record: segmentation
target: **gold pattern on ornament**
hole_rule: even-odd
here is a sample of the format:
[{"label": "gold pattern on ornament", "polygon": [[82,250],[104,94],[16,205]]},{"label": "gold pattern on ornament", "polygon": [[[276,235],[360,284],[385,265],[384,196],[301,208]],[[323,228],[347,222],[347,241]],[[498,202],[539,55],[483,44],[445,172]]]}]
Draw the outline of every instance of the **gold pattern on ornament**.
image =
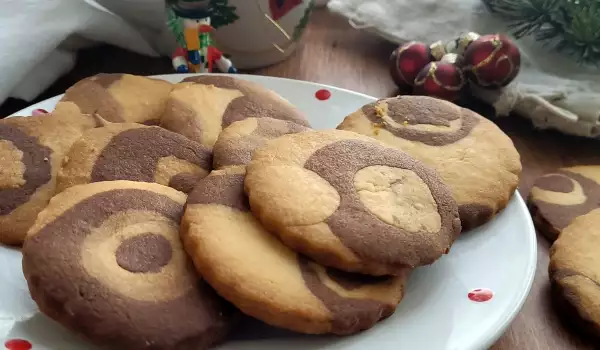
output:
[{"label": "gold pattern on ornament", "polygon": [[[415,81],[416,86],[417,85],[423,85],[427,79],[428,78],[432,78],[435,83],[439,86],[450,91],[459,91],[463,88],[463,84],[461,84],[457,86],[449,86],[445,85],[436,77],[435,73],[437,70],[437,65],[434,63],[432,63],[428,71],[426,76],[421,80],[419,81]],[[461,81],[464,81],[463,76],[464,78],[462,71],[458,70],[458,73],[461,77]]]},{"label": "gold pattern on ornament", "polygon": [[490,41],[495,48],[494,49],[485,59],[473,67],[472,69],[478,69],[490,63],[496,54],[501,50],[503,46],[501,42],[495,39],[493,39]]},{"label": "gold pattern on ornament", "polygon": [[436,76],[435,78],[435,73],[437,70],[437,65],[434,63],[432,63],[429,67],[427,74],[420,80],[415,80],[415,84],[417,85],[421,85],[425,83],[425,82],[429,77],[433,78],[436,83],[438,83],[437,80]]},{"label": "gold pattern on ornament", "polygon": [[[493,84],[486,84],[482,82],[480,78],[478,73],[478,69],[490,63],[498,52],[504,47],[498,36],[497,34],[490,42],[495,47],[493,51],[486,58],[476,65],[467,67],[465,68],[470,70],[476,78],[478,83],[482,86],[488,86]],[[508,60],[511,62],[511,67],[513,67],[512,61]]]},{"label": "gold pattern on ornament", "polygon": [[407,50],[411,47],[415,45],[417,43],[414,41],[412,41],[407,44],[399,48],[401,49],[398,50],[398,54],[402,53]]},{"label": "gold pattern on ornament", "polygon": [[[508,61],[510,68],[509,72],[513,72],[515,68],[514,64],[508,55],[502,55],[498,60],[496,63],[496,67],[498,67],[501,62],[505,60]],[[510,79],[510,75],[508,75],[505,79],[497,83],[504,84],[507,80],[509,77]]]},{"label": "gold pattern on ornament", "polygon": [[[411,47],[415,45],[417,43],[414,41],[412,41],[407,44],[407,45],[400,47],[396,56],[396,67],[398,67],[400,63],[400,58],[402,53],[409,49]],[[408,81],[403,74],[402,70],[398,68],[397,70],[399,74],[403,81],[408,82]]]}]

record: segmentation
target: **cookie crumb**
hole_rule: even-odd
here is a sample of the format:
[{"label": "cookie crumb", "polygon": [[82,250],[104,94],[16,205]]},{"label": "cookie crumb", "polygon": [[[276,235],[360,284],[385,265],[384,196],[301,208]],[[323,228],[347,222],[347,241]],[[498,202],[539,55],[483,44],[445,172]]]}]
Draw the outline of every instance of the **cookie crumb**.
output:
[{"label": "cookie crumb", "polygon": [[378,135],[379,135],[381,129],[383,128],[383,124],[373,124],[373,134],[377,136]]},{"label": "cookie crumb", "polygon": [[383,108],[379,106],[375,106],[376,116],[379,118],[383,118],[385,116],[385,112]]}]

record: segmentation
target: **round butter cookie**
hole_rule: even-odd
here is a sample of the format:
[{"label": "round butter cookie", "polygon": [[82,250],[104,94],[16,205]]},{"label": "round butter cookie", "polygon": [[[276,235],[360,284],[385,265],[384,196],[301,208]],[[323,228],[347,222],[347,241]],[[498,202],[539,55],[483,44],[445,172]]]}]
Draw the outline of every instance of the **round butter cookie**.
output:
[{"label": "round butter cookie", "polygon": [[219,293],[247,314],[272,325],[303,333],[318,334],[324,333],[349,334],[368,329],[380,320],[391,315],[403,296],[407,270],[397,277],[375,277],[348,273],[321,266],[293,252],[267,231],[252,214],[244,190],[244,167],[229,167],[223,170],[216,170],[203,179],[189,196],[182,224],[182,237],[186,250],[193,260],[198,271]]},{"label": "round butter cookie", "polygon": [[566,227],[576,218],[600,207],[600,166],[592,165],[590,166],[579,166],[559,169],[555,172],[542,176],[536,180],[530,194],[528,202],[533,219],[539,231],[552,241],[556,239],[562,230]]},{"label": "round butter cookie", "polygon": [[576,218],[561,233],[550,249],[550,259],[549,272],[554,299],[563,317],[568,319],[568,324],[575,325],[578,330],[586,331],[590,334],[600,337],[600,289],[600,257],[598,253],[600,249],[600,209],[596,209]]},{"label": "round butter cookie", "polygon": [[446,101],[424,96],[401,96],[394,98],[388,98],[366,105],[346,118],[337,128],[352,131],[375,138],[391,146],[396,147],[416,158],[437,171],[445,184],[449,186],[458,205],[463,231],[470,230],[487,222],[506,206],[518,184],[521,171],[520,156],[509,137],[502,132],[495,124],[473,112]]},{"label": "round butter cookie", "polygon": [[179,235],[180,220],[183,214],[186,195],[171,188],[156,184],[125,181],[112,181],[75,186],[54,197],[46,209],[41,212],[29,233],[23,248],[23,270],[32,297],[42,312],[67,328],[109,349],[204,349],[222,340],[228,332],[235,318],[235,309],[217,295],[211,287],[198,277],[191,262],[184,251]]},{"label": "round butter cookie", "polygon": [[181,134],[193,140],[208,146],[213,146],[222,130],[234,122],[252,117],[260,118],[265,117],[283,120],[291,121],[304,126],[310,126],[299,110],[277,94],[255,83],[228,76],[208,75],[185,78],[182,83],[176,85],[171,94],[160,125],[167,129]]},{"label": "round butter cookie", "polygon": [[78,105],[82,112],[88,114],[96,114],[110,122],[125,122],[140,123],[150,125],[156,125],[160,124],[160,118],[163,113],[173,85],[165,81],[127,74],[99,74],[81,80],[67,90],[61,101],[71,101]]},{"label": "round butter cookie", "polygon": [[208,175],[212,167],[212,151],[206,147],[177,134],[156,126],[146,126],[134,123],[116,123],[88,131],[74,144],[64,160],[58,176],[57,192],[72,186],[93,182],[120,180],[127,180],[143,182],[153,182],[171,187],[186,193],[192,190],[198,180]]},{"label": "round butter cookie", "polygon": [[250,118],[239,121],[233,123],[222,131],[217,140],[213,149],[214,155],[213,164],[215,169],[219,169],[227,166],[246,165],[250,162],[254,151],[262,146],[269,140],[288,134],[302,132],[312,130],[308,128],[292,122],[268,118]]},{"label": "round butter cookie", "polygon": [[96,127],[97,122],[92,116],[82,115],[74,104],[64,102],[58,104],[55,110],[51,113],[37,116],[8,118],[0,121],[0,242],[5,244],[18,245],[22,243],[28,230],[35,220],[36,216],[46,205],[55,192],[56,182],[56,176],[64,156],[71,146],[81,135],[86,130]]},{"label": "round butter cookie", "polygon": [[432,263],[448,251],[460,232],[460,225],[457,206],[449,191],[435,172],[401,151],[387,146],[371,138],[347,131],[332,130],[328,131],[312,131],[287,135],[270,141],[255,153],[248,169],[245,185],[252,211],[269,230],[277,234],[286,245],[324,265],[351,272],[360,272],[374,275],[397,274],[409,268]]}]

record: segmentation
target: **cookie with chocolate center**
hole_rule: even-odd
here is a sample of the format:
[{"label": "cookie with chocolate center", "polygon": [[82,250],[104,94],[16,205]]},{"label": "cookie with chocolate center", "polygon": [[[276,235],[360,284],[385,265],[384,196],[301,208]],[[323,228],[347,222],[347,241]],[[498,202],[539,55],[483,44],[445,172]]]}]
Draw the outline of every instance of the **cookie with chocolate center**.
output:
[{"label": "cookie with chocolate center", "polygon": [[554,300],[557,305],[562,317],[565,317],[570,325],[574,325],[577,330],[586,332],[600,339],[600,291],[600,257],[597,253],[600,249],[600,209],[594,209],[586,214],[575,218],[561,233],[550,250],[550,257],[549,272]]},{"label": "cookie with chocolate center", "polygon": [[145,182],[153,182],[171,187],[186,193],[192,190],[198,180],[208,175],[212,167],[212,150],[180,135],[156,126],[146,126],[134,123],[115,123],[86,132],[73,146],[65,158],[59,173],[57,188],[59,192],[71,186],[94,182],[118,180],[127,180]]},{"label": "cookie with chocolate center", "polygon": [[400,149],[436,170],[450,190],[458,204],[463,230],[473,229],[489,221],[508,204],[518,184],[521,171],[520,157],[511,140],[493,123],[472,111],[459,107],[449,102],[425,96],[400,96],[395,98],[388,98],[366,105],[356,112],[350,115],[339,125],[338,129],[356,132],[379,140],[389,145]]},{"label": "cookie with chocolate center", "polygon": [[259,118],[266,117],[275,119],[291,121],[304,126],[310,126],[300,111],[276,93],[266,89],[255,83],[232,77],[215,75],[203,75],[184,79],[182,83],[176,85],[170,96],[166,109],[161,122],[161,126],[167,129],[181,134],[193,140],[208,146],[212,147],[216,141],[221,131],[232,123],[248,118]]},{"label": "cookie with chocolate center", "polygon": [[235,309],[218,295],[196,273],[182,246],[179,235],[180,220],[183,214],[186,195],[171,188],[156,184],[125,181],[113,181],[74,186],[55,196],[40,214],[30,231],[23,248],[23,270],[32,297],[43,313],[69,329],[111,349],[205,349],[222,340],[228,332],[236,315]]},{"label": "cookie with chocolate center", "polygon": [[408,271],[404,270],[398,277],[375,277],[348,273],[322,266],[294,252],[269,233],[251,213],[247,198],[244,193],[244,166],[238,166],[214,171],[200,182],[188,198],[182,225],[182,238],[187,251],[194,261],[196,268],[219,293],[247,314],[272,325],[304,333],[317,334],[327,333],[350,334],[367,329],[393,313],[404,294],[404,285]]},{"label": "cookie with chocolate center", "polygon": [[228,166],[247,165],[251,160],[253,152],[262,146],[269,140],[288,134],[302,132],[312,130],[308,128],[293,122],[286,121],[269,118],[250,118],[236,122],[224,129],[219,136],[213,148],[214,154],[213,164],[215,169],[220,169]]},{"label": "cookie with chocolate center", "polygon": [[252,211],[268,229],[278,235],[286,245],[324,265],[348,271],[379,275],[403,273],[404,269],[432,263],[449,250],[460,231],[457,206],[449,190],[434,171],[400,150],[386,146],[376,140],[351,132],[333,130],[329,131],[313,131],[286,135],[271,141],[255,152],[248,169],[245,185]]},{"label": "cookie with chocolate center", "polygon": [[150,125],[158,125],[173,86],[168,82],[161,80],[127,74],[100,74],[81,80],[67,90],[61,101],[73,101],[85,114],[96,114],[108,121],[119,123],[123,122],[140,123]]},{"label": "cookie with chocolate center", "polygon": [[57,174],[64,156],[71,146],[81,135],[84,131],[96,127],[97,122],[92,116],[82,115],[74,104],[64,102],[58,104],[53,113],[30,117],[17,117],[0,120],[0,242],[5,244],[18,245],[22,243],[28,230],[33,223],[37,215],[48,203],[55,191]]},{"label": "cookie with chocolate center", "polygon": [[552,241],[556,240],[561,231],[569,225],[574,219],[600,207],[600,166],[578,166],[559,169],[555,172],[544,175],[536,180],[529,196],[528,203],[535,224],[539,231]]}]

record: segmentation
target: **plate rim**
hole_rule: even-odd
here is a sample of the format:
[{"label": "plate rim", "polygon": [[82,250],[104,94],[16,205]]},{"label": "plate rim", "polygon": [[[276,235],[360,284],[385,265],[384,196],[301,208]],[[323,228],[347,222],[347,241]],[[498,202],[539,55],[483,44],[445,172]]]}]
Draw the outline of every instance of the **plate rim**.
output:
[{"label": "plate rim", "polygon": [[526,220],[528,233],[526,236],[531,242],[528,263],[530,267],[525,277],[526,288],[523,289],[519,295],[519,301],[514,306],[506,315],[504,319],[498,327],[497,331],[489,337],[489,341],[483,345],[487,349],[491,347],[503,336],[522,310],[529,297],[535,278],[537,271],[537,260],[538,254],[537,233],[532,219],[525,201],[521,195],[518,186],[513,195],[514,199],[521,209],[526,213],[530,220]]},{"label": "plate rim", "polygon": [[[496,329],[489,334],[483,334],[480,338],[480,345],[486,349],[494,345],[506,332],[510,326],[515,320],[527,301],[535,280],[537,269],[537,257],[538,253],[537,236],[535,228],[525,201],[521,195],[517,188],[509,201],[509,206],[513,199],[520,210],[527,214],[526,227],[522,227],[526,234],[525,236],[530,244],[528,259],[527,273],[525,274],[523,282],[523,288],[516,298],[518,300],[513,306],[505,315],[504,319],[499,319]],[[378,98],[370,95],[347,89],[338,87],[332,85],[290,78],[248,74],[237,74],[233,75],[220,73],[200,74],[189,73],[183,74],[178,73],[168,74],[148,75],[145,77],[164,80],[171,78],[181,78],[180,81],[188,77],[203,75],[214,75],[240,77],[244,79],[256,82],[262,80],[272,80],[284,82],[291,85],[296,84],[329,89],[333,91],[337,91],[361,97],[373,101],[379,100]],[[5,118],[19,116],[29,117],[26,114],[51,100],[60,98],[65,94],[59,94],[38,102],[9,115]],[[468,350],[481,349],[476,345]]]}]

